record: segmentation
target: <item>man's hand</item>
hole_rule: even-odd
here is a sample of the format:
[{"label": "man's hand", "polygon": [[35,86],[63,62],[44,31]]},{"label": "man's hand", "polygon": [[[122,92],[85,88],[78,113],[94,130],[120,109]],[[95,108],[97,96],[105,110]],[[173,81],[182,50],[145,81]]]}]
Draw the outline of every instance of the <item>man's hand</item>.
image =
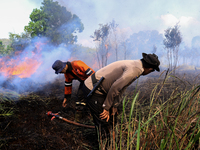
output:
[{"label": "man's hand", "polygon": [[62,105],[64,107],[68,106],[67,105],[67,98],[64,98]]},{"label": "man's hand", "polygon": [[103,121],[103,119],[107,119],[106,120],[107,123],[109,119],[110,118],[109,113],[110,112],[104,109],[102,113],[101,112],[100,117]]}]

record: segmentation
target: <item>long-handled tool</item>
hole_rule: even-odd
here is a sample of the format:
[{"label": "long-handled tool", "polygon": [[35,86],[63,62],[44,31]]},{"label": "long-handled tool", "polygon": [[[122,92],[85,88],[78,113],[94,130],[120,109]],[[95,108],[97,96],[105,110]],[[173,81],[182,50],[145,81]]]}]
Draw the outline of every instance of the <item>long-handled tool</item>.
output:
[{"label": "long-handled tool", "polygon": [[50,111],[49,111],[46,113],[49,117],[50,115],[54,117],[51,118],[52,121],[54,118],[58,118],[67,122],[71,124],[72,124],[83,127],[90,128],[95,128],[95,126],[87,125],[75,122],[62,117],[57,113],[53,113]]}]

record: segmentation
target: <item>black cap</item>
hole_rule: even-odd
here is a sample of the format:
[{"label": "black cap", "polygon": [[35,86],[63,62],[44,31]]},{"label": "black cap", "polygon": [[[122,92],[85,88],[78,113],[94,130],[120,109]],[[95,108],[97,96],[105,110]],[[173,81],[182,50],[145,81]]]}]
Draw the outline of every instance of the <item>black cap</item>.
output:
[{"label": "black cap", "polygon": [[56,74],[60,73],[65,67],[67,63],[63,62],[59,60],[56,60],[52,66],[52,67],[55,71]]},{"label": "black cap", "polygon": [[142,53],[143,58],[146,63],[147,63],[153,68],[157,71],[159,72],[161,70],[159,68],[160,62],[157,55],[153,53],[154,54],[150,54]]}]

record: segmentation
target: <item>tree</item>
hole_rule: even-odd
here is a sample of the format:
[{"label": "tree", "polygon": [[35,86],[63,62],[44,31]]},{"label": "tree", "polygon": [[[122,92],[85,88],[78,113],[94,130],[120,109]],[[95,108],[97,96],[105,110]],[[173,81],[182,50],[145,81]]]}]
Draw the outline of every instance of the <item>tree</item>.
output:
[{"label": "tree", "polygon": [[120,31],[120,32],[119,47],[122,53],[121,56],[122,59],[126,60],[127,59],[127,55],[130,53],[127,51],[127,38],[128,36],[126,32],[122,31]]},{"label": "tree", "polygon": [[6,47],[10,50],[19,51],[24,50],[26,46],[28,46],[29,43],[30,45],[31,38],[29,33],[25,32],[20,35],[18,34],[9,33],[9,40],[11,41],[11,45],[8,47]]},{"label": "tree", "polygon": [[[156,52],[163,47],[163,35],[161,34],[156,30],[148,30],[144,31],[139,31],[138,33],[134,33],[128,38],[126,44],[127,42],[127,52],[129,52],[130,53],[126,56],[130,57],[127,59],[137,59],[141,57],[141,52],[150,53],[152,53],[152,48],[155,44],[157,51]],[[154,47],[153,50],[154,52]]]},{"label": "tree", "polygon": [[44,35],[45,31],[46,31],[47,25],[46,20],[48,19],[45,13],[43,13],[45,12],[39,9],[34,9],[30,15],[31,22],[29,22],[29,25],[24,27],[24,30],[28,32],[29,34],[30,32],[31,37],[40,36]]},{"label": "tree", "polygon": [[173,27],[171,27],[166,30],[165,31],[165,35],[164,33],[165,39],[164,37],[163,44],[164,44],[166,49],[167,49],[167,55],[169,64],[169,68],[170,70],[174,70],[174,74],[175,72],[175,68],[176,70],[178,60],[178,56],[179,46],[182,41],[182,37],[179,29],[179,25],[178,23]]},{"label": "tree", "polygon": [[0,42],[0,56],[8,55],[12,53],[13,51],[13,50],[10,45],[7,45],[6,49],[4,44],[3,46],[3,42],[1,40]]},{"label": "tree", "polygon": [[124,60],[126,60],[127,52],[127,42],[128,41],[125,40],[121,41],[121,45],[123,48],[124,56]]},{"label": "tree", "polygon": [[119,44],[117,36],[117,30],[118,24],[115,23],[115,20],[111,20],[113,21],[110,23],[110,30],[112,33],[114,37],[112,38],[114,38],[113,42],[113,46],[115,51],[116,57],[116,62],[118,59],[118,42]]},{"label": "tree", "polygon": [[1,55],[4,54],[4,46],[2,41],[0,41],[0,53]]},{"label": "tree", "polygon": [[57,1],[53,2],[53,0],[44,0],[42,3],[43,6],[38,9],[34,9],[30,16],[31,21],[30,21],[28,26],[25,26],[24,30],[30,33],[31,37],[40,36],[38,37],[44,36],[50,39],[50,40],[53,44],[58,45],[62,43],[68,44],[72,44],[76,42],[77,42],[77,36],[73,34],[77,32],[82,32],[84,28],[82,23],[78,16],[74,14],[72,16],[71,12],[67,11],[65,7],[59,5]]},{"label": "tree", "polygon": [[108,58],[108,54],[110,47],[110,43],[108,42],[108,38],[110,27],[108,24],[102,25],[101,23],[100,26],[98,30],[95,30],[94,35],[89,37],[93,38],[93,41],[97,42],[97,57],[99,64],[99,68],[103,67],[107,65]]}]

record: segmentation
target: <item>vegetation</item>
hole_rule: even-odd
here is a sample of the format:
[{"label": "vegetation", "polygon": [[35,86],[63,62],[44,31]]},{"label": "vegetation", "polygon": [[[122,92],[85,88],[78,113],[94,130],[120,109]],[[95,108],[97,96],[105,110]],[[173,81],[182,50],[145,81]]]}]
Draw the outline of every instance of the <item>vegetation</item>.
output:
[{"label": "vegetation", "polygon": [[110,28],[109,24],[104,24],[106,25],[100,24],[99,27],[100,25],[99,29],[95,30],[94,35],[89,36],[94,39],[92,40],[95,41],[97,43],[96,52],[97,59],[99,64],[99,68],[101,68],[107,65],[108,61],[108,56],[109,50],[108,45],[109,47],[108,42],[108,37],[110,29]]},{"label": "vegetation", "polygon": [[[108,64],[109,55],[110,56],[112,52],[115,53],[115,61],[119,60],[118,59],[119,43],[120,43],[118,37],[119,33],[117,31],[118,24],[116,24],[115,20],[111,20],[113,21],[109,23],[102,25],[104,24],[99,24],[99,29],[96,29],[93,36],[92,34],[90,37],[92,38],[96,45],[96,56],[98,61],[99,67],[100,69]],[[124,50],[126,50],[126,45],[124,41],[122,43]],[[123,57],[126,57],[126,52],[124,54],[125,56]]]},{"label": "vegetation", "polygon": [[10,40],[6,39],[0,39],[0,56],[5,56],[10,54],[14,51],[13,50],[10,45]]},{"label": "vegetation", "polygon": [[[139,98],[139,94],[143,93],[145,91],[139,91],[134,93],[132,99],[125,98],[123,102],[123,109],[122,113],[119,117],[121,120],[121,124],[118,124],[115,128],[115,133],[111,136],[113,145],[111,145],[110,149],[128,149],[126,150],[133,149],[163,149],[161,150],[168,149],[170,150],[175,149],[197,149],[200,147],[199,143],[200,135],[200,124],[199,97],[200,87],[199,83],[194,85],[188,90],[181,87],[175,86],[168,81],[173,75],[167,75],[162,82],[156,83],[151,93],[148,104],[140,103],[137,102]],[[171,91],[168,99],[164,98],[162,93],[163,93],[168,83],[173,85],[170,86],[174,86],[173,90]],[[104,145],[99,145],[102,147]],[[185,85],[184,81],[182,81]]]},{"label": "vegetation", "polygon": [[[199,99],[200,83],[199,75],[186,73],[179,75],[172,74],[177,66],[179,46],[182,40],[178,24],[173,27],[169,28],[165,31],[165,39],[156,31],[141,31],[130,36],[130,38],[124,38],[120,39],[117,30],[118,25],[114,20],[109,24],[100,24],[99,29],[95,30],[94,35],[91,36],[96,44],[96,54],[99,68],[106,66],[109,62],[109,56],[111,52],[115,55],[115,59],[111,61],[141,57],[141,51],[146,52],[158,52],[162,49],[159,46],[162,40],[167,50],[169,63],[170,73],[166,72],[161,73],[160,77],[151,78],[151,80],[146,80],[130,88],[124,97],[121,110],[119,110],[118,123],[111,136],[111,144],[108,149],[124,150],[125,149],[162,149],[195,149],[200,148],[199,144],[200,130],[199,122],[200,120],[199,111],[200,103]],[[33,83],[32,88],[40,89],[34,93],[30,91],[18,94],[11,90],[6,89],[12,86],[12,80],[16,77],[12,77],[1,84],[2,88],[0,91],[0,125],[1,129],[0,136],[0,149],[7,149],[11,150],[20,149],[93,149],[96,147],[104,148],[105,141],[100,142],[100,146],[95,140],[95,131],[91,129],[85,129],[65,123],[62,120],[52,119],[45,113],[50,110],[55,112],[62,111],[62,116],[72,120],[76,120],[74,103],[68,108],[64,110],[60,107],[62,102],[63,84],[63,80],[57,80],[53,83],[49,83],[35,87],[37,83]],[[79,17],[66,10],[66,8],[51,0],[44,0],[40,9],[34,9],[30,16],[31,21],[28,26],[25,26],[25,32],[20,35],[10,33],[9,45],[2,40],[0,42],[0,56],[6,56],[11,54],[16,51],[24,50],[31,42],[35,38],[46,36],[50,42],[57,46],[62,43],[66,45],[73,44],[70,49],[73,49],[72,56],[88,58],[92,58],[94,50],[89,48],[80,46],[75,44],[77,40],[76,32],[82,32],[84,28]],[[93,124],[90,114],[83,112],[84,114],[82,118],[78,120],[85,124]],[[194,57],[199,56],[198,49],[199,47],[195,47]],[[183,54],[185,63],[188,56]],[[21,79],[22,86],[25,79]],[[185,51],[189,52],[188,48],[184,48]],[[87,59],[86,63],[92,60]]]},{"label": "vegetation", "polygon": [[17,92],[11,91],[4,91],[0,90],[1,94],[0,95],[0,103],[1,101],[0,106],[0,117],[6,117],[11,116],[13,115],[13,111],[14,111],[12,107],[10,107],[11,105],[9,104],[13,103],[11,102],[19,98],[19,94],[15,93]]},{"label": "vegetation", "polygon": [[82,32],[84,28],[82,23],[78,16],[74,14],[72,16],[71,12],[67,11],[65,7],[59,5],[57,1],[53,3],[53,0],[44,0],[42,3],[43,6],[40,7],[40,9],[34,9],[30,16],[31,22],[30,20],[29,25],[24,28],[26,32],[30,34],[32,38],[37,36],[40,37],[48,37],[53,44],[58,45],[62,43],[68,44],[72,44],[76,42],[77,42],[77,36],[73,35],[74,33],[78,32]]},{"label": "vegetation", "polygon": [[17,51],[21,51],[25,49],[30,43],[31,41],[30,34],[26,32],[24,33],[21,34],[21,35],[10,33],[9,34],[9,39],[11,42],[12,43],[8,46],[12,47],[10,48],[14,50],[14,52]]},{"label": "vegetation", "polygon": [[[130,87],[125,95],[121,109],[119,110],[118,123],[111,137],[111,142],[112,144],[109,149],[123,150],[126,149],[170,149],[197,149],[199,145],[200,130],[199,125],[200,118],[199,114],[200,100],[199,96],[200,92],[200,79],[199,74],[192,74],[173,76],[172,73],[162,72],[159,78],[153,78],[142,81],[139,81]],[[85,114],[80,119],[76,119],[73,110],[75,109],[73,101],[70,106],[65,111],[61,109],[62,97],[59,93],[63,92],[62,80],[59,79],[53,83],[49,83],[46,85],[37,85],[42,89],[34,93],[23,94],[19,95],[11,91],[1,91],[1,114],[5,114],[2,110],[10,115],[0,115],[1,124],[0,125],[2,130],[1,134],[1,148],[4,149],[51,149],[86,149],[93,150],[97,146],[94,141],[95,137],[95,133],[94,129],[78,127],[57,119],[50,121],[51,117],[47,116],[46,112],[50,110],[54,112],[62,111],[61,116],[66,117],[67,119],[80,121],[81,123],[93,125],[90,114]],[[103,149],[105,141],[104,141],[98,146]]]},{"label": "vegetation", "polygon": [[0,40],[1,42],[2,40],[2,44],[6,46],[10,45],[10,40],[8,39],[3,38],[1,39]]},{"label": "vegetation", "polygon": [[53,3],[53,0],[44,0],[40,9],[34,9],[30,15],[31,20],[28,25],[24,27],[24,32],[19,35],[20,34],[9,33],[9,42],[10,43],[6,42],[6,46],[1,43],[0,44],[0,55],[4,56],[5,55],[9,55],[16,51],[23,51],[31,42],[33,40],[36,38],[43,37],[48,38],[50,43],[56,46],[63,44],[67,45],[74,44],[77,42],[77,35],[74,35],[78,32],[82,32],[84,29],[84,27],[80,19],[77,15],[73,14],[70,13],[72,12],[67,11],[66,7],[59,5],[57,1]]},{"label": "vegetation", "polygon": [[163,41],[163,45],[164,43],[166,50],[167,48],[167,56],[169,64],[169,68],[170,70],[174,70],[174,74],[175,72],[175,70],[177,66],[178,60],[178,58],[179,46],[182,41],[182,38],[181,33],[179,29],[179,25],[177,24],[173,27],[171,27],[166,30],[165,31],[165,35],[164,33],[165,39]]}]

